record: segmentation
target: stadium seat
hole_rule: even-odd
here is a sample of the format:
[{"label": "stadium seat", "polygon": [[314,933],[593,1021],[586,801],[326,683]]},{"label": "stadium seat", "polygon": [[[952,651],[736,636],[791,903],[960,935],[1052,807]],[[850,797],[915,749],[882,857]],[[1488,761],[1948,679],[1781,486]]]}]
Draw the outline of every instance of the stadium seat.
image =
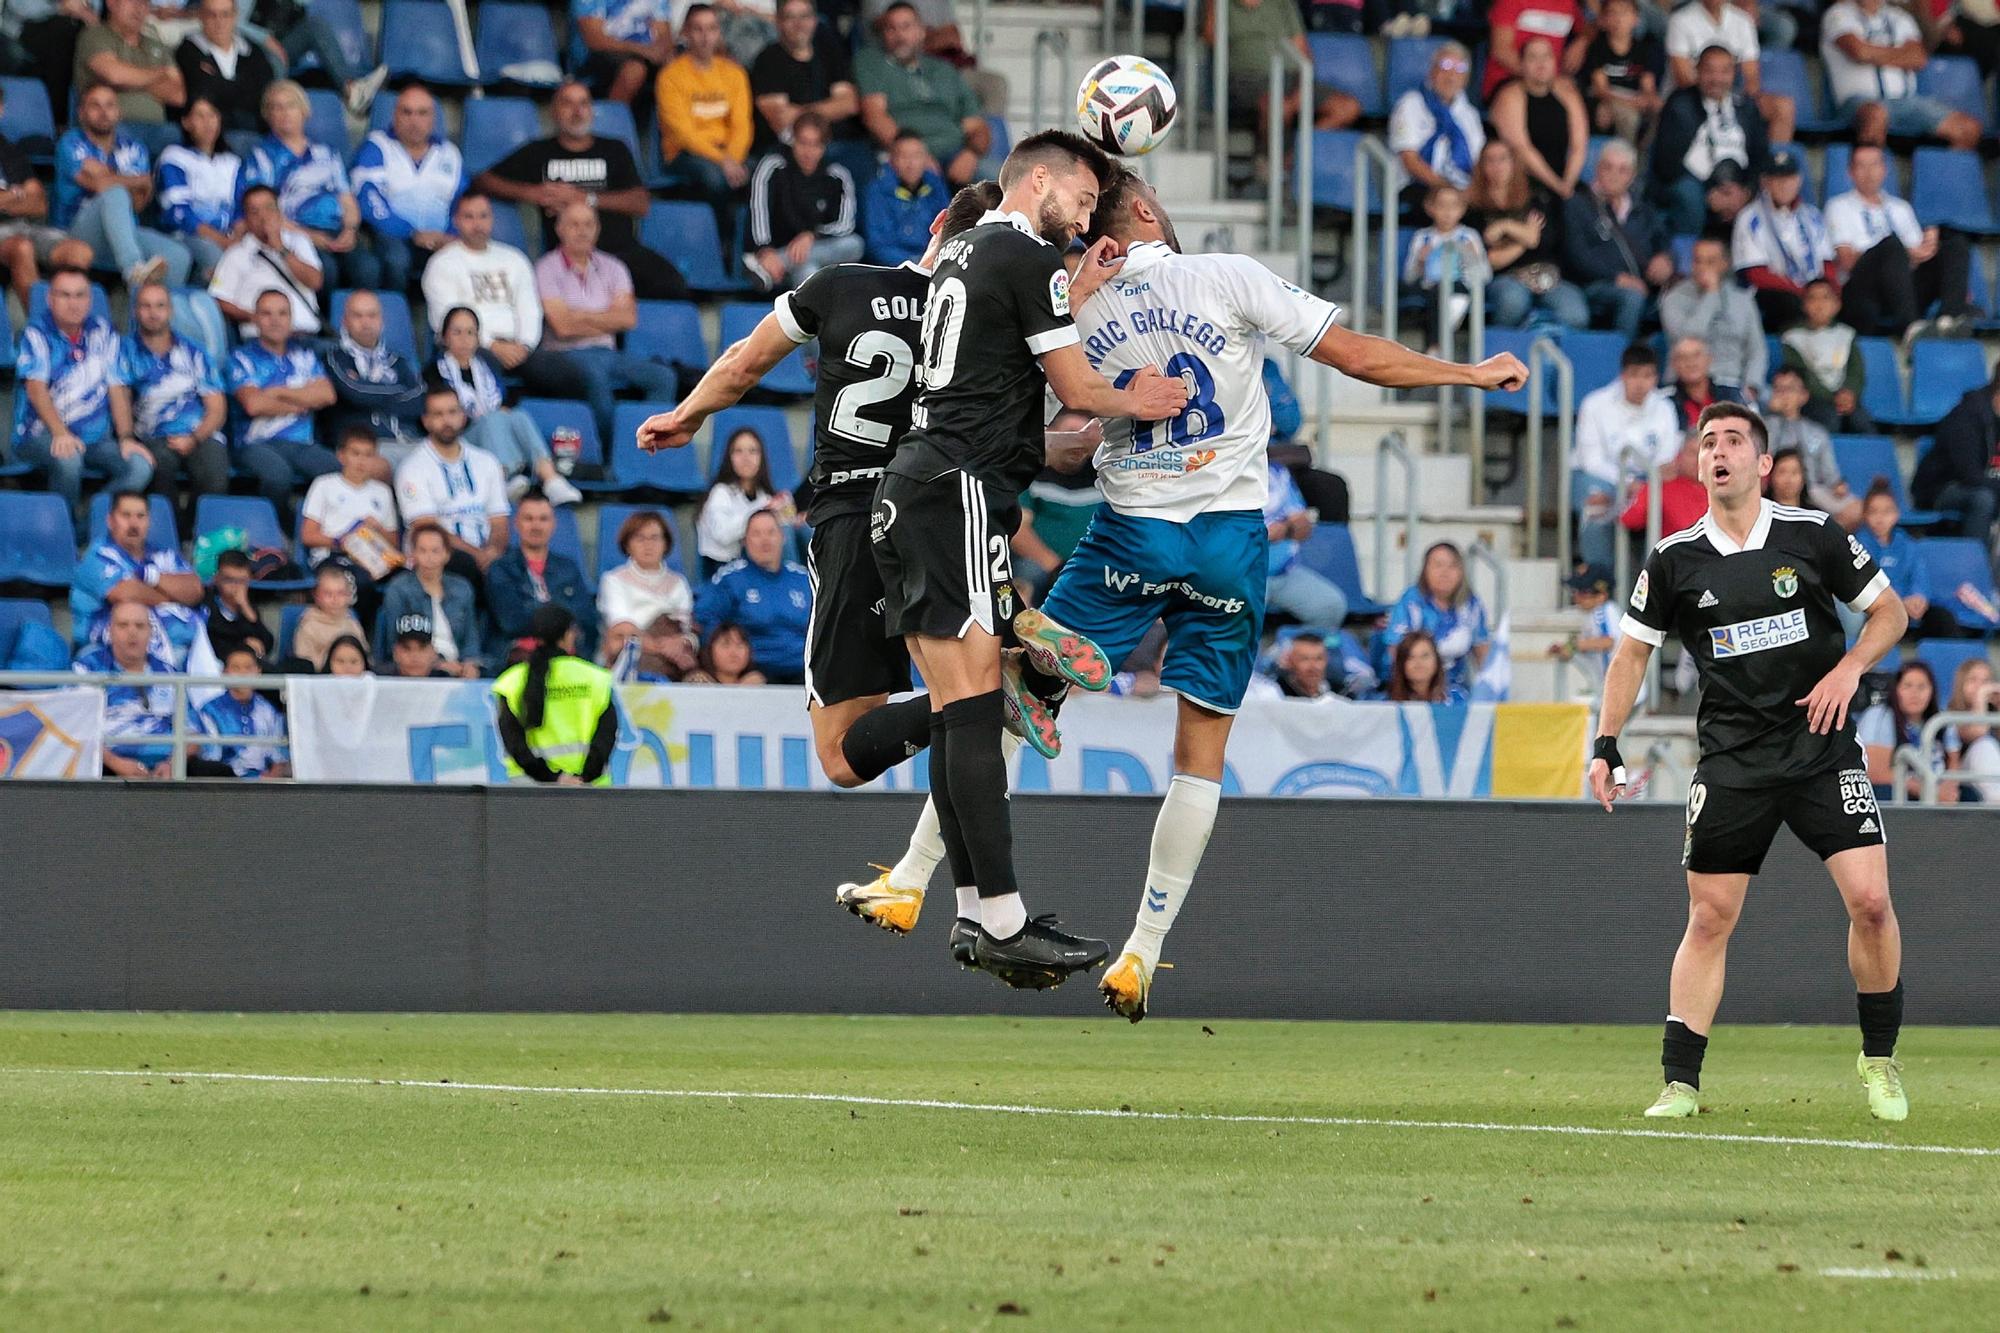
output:
[{"label": "stadium seat", "polygon": [[[331,24],[338,38],[342,54],[351,69],[358,74],[372,69],[376,64],[374,43],[369,37],[362,20],[357,0],[312,0],[312,14]],[[320,68],[321,63],[316,54],[307,54],[294,67],[294,72]]]},{"label": "stadium seat", "polygon": [[[277,512],[269,500],[262,496],[211,495],[198,497],[195,514],[195,537],[228,527],[242,528],[250,551],[269,548],[292,552],[292,543],[284,536]],[[257,580],[252,586],[265,591],[307,591],[313,586],[311,578]]]},{"label": "stadium seat", "polygon": [[11,315],[11,304],[5,301],[0,301],[0,374],[11,378],[17,349]]},{"label": "stadium seat", "polygon": [[[47,280],[36,281],[31,290],[27,318],[29,324],[38,321],[47,313]],[[110,321],[111,309],[107,293],[101,285],[93,282],[91,286],[91,314]]]},{"label": "stadium seat", "polygon": [[40,79],[20,77],[0,78],[0,91],[4,91],[4,111],[0,111],[0,132],[38,164],[52,163],[56,131],[46,85]]},{"label": "stadium seat", "polygon": [[1965,56],[1933,56],[1917,76],[1917,95],[1930,97],[1972,117],[1984,127],[1991,123],[1990,109],[1984,92],[1983,77],[1976,62]]},{"label": "stadium seat", "polygon": [[1915,151],[1909,201],[1922,225],[1948,226],[1977,235],[2000,235],[2000,230],[1986,186],[1981,160],[1975,151],[1923,146]]},{"label": "stadium seat", "polygon": [[1682,275],[1691,273],[1692,256],[1698,236],[1682,234],[1670,236],[1669,252],[1674,262],[1675,272]]},{"label": "stadium seat", "polygon": [[713,477],[721,466],[721,452],[735,431],[746,428],[755,431],[764,444],[773,486],[780,491],[794,491],[800,483],[799,465],[785,409],[773,407],[735,407],[717,413],[710,422],[710,442],[706,453],[710,463],[709,476]]},{"label": "stadium seat", "polygon": [[496,200],[493,205],[493,221],[492,239],[520,250],[532,256],[539,247],[531,246],[529,242],[527,224],[524,214],[527,210],[525,206]]},{"label": "stadium seat", "polygon": [[1899,509],[1903,511],[1900,525],[1908,527],[1926,527],[1938,522],[1941,517],[1933,512],[1911,508],[1894,442],[1888,435],[1838,434],[1831,437],[1836,462],[1842,478],[1855,496],[1865,495],[1876,477],[1888,480]]},{"label": "stadium seat", "polygon": [[649,510],[661,513],[674,533],[675,540],[665,559],[666,565],[685,575],[694,562],[694,551],[683,552],[681,534],[670,510],[661,505],[607,503],[597,506],[598,527],[595,554],[597,577],[625,562],[626,556],[619,550],[616,539],[620,528],[632,514]]},{"label": "stadium seat", "polygon": [[1901,370],[1893,344],[1887,338],[1861,337],[1854,343],[1863,356],[1865,382],[1862,397],[1867,413],[1879,424],[1896,424],[1904,418],[1905,408]]},{"label": "stadium seat", "polygon": [[[407,297],[401,292],[378,291],[376,295],[381,303],[383,315],[383,341],[389,350],[407,359],[420,375],[428,359],[429,343],[428,328],[419,335]],[[331,309],[330,327],[337,329],[341,326],[347,300],[351,293],[344,290],[334,294]]]},{"label": "stadium seat", "polygon": [[43,492],[0,492],[0,582],[19,582],[64,589],[71,584],[76,557],[75,534],[69,508],[60,496]]},{"label": "stadium seat", "polygon": [[1799,131],[1812,134],[1830,134],[1847,128],[1847,122],[1838,116],[1826,114],[1818,78],[1809,76],[1803,55],[1797,50],[1768,46],[1760,52],[1761,85],[1763,92],[1788,96],[1793,100],[1796,111],[1796,125]]},{"label": "stadium seat", "polygon": [[[1405,92],[1422,87],[1428,79],[1430,64],[1436,49],[1449,39],[1441,37],[1405,37],[1391,39],[1387,44],[1386,70],[1384,82],[1385,103],[1391,109]],[[1479,86],[1476,69],[1470,87],[1476,91]]]},{"label": "stadium seat", "polygon": [[[522,398],[517,407],[532,419],[544,440],[550,438],[558,428],[569,427],[578,433],[580,441],[578,463],[581,468],[601,472],[606,464],[594,414],[583,401],[536,398]],[[571,479],[579,488],[585,490],[617,490],[617,486],[607,481],[579,476]]]},{"label": "stadium seat", "polygon": [[526,98],[491,97],[469,100],[466,104],[461,148],[467,175],[473,177],[496,164],[522,145],[539,137],[541,132],[534,104]]},{"label": "stadium seat", "polygon": [[731,261],[725,257],[712,210],[705,204],[686,202],[655,202],[642,222],[641,239],[646,247],[673,260],[693,290],[705,293],[732,293],[744,290],[747,283],[731,275]]},{"label": "stadium seat", "polygon": [[[394,109],[398,94],[393,91],[385,90],[377,93],[371,102],[367,130],[371,134],[377,131],[393,134]],[[440,118],[439,129],[443,129]]]},{"label": "stadium seat", "polygon": [[640,141],[636,123],[629,105],[605,99],[598,99],[594,102],[593,133],[598,136],[621,139],[633,153],[635,160],[640,157]]},{"label": "stadium seat", "polygon": [[1594,184],[1594,175],[1600,151],[1604,144],[1616,136],[1597,134],[1590,136],[1587,146],[1585,160],[1580,179],[1584,185]]},{"label": "stadium seat", "polygon": [[1973,660],[1989,661],[1987,643],[1982,639],[1942,639],[1930,638],[1919,641],[1915,657],[1930,666],[1937,679],[1939,699],[1941,705],[1949,702],[1955,673],[1964,662]]},{"label": "stadium seat", "polygon": [[[1485,354],[1490,357],[1502,352],[1512,353],[1526,363],[1531,345],[1542,335],[1535,330],[1489,327],[1485,333]],[[1530,403],[1527,388],[1510,391],[1487,390],[1485,399],[1487,410],[1508,412],[1524,416],[1528,414]],[[1551,374],[1539,376],[1545,412],[1552,415],[1555,411],[1556,377]],[[1583,390],[1577,381],[1577,399],[1580,403]]]},{"label": "stadium seat", "polygon": [[[814,392],[814,380],[805,367],[804,347],[796,347],[759,381],[759,388],[773,394],[809,396]],[[720,307],[720,344],[724,347],[748,335],[772,308],[768,305],[750,302],[731,302]]]},{"label": "stadium seat", "polygon": [[[149,498],[150,523],[148,537],[148,550],[179,550],[180,538],[174,504],[169,497],[153,493]],[[109,491],[101,491],[93,496],[88,507],[86,549],[94,548],[107,540],[107,533],[110,498]]]},{"label": "stadium seat", "polygon": [[490,87],[512,84],[539,87],[553,86],[551,81],[539,79],[527,83],[502,73],[509,68],[534,64],[546,66],[560,78],[560,57],[549,9],[541,4],[506,3],[501,0],[487,0],[479,6],[475,46],[476,62],[485,86]]},{"label": "stadium seat", "polygon": [[1312,195],[1315,207],[1351,214],[1357,206],[1357,186],[1354,157],[1357,145],[1363,135],[1349,129],[1313,132]]},{"label": "stadium seat", "polygon": [[1989,619],[1962,602],[1956,590],[1968,584],[1989,603],[2000,602],[2000,592],[1996,592],[1985,543],[1971,538],[1929,538],[1920,543],[1927,573],[1927,585],[1923,591],[1932,603],[1949,608],[1963,627],[1988,633],[2000,629],[2000,621]]},{"label": "stadium seat", "polygon": [[614,440],[609,459],[609,469],[615,485],[601,488],[623,491],[645,488],[683,495],[697,495],[706,491],[708,483],[697,448],[668,449],[650,455],[637,448],[636,429],[648,416],[670,410],[673,404],[620,402],[614,411]]},{"label": "stadium seat", "polygon": [[[571,557],[585,576],[594,582],[597,573],[582,541],[578,519],[578,509],[574,506],[561,506],[554,509],[554,529],[550,544],[551,551]],[[518,548],[520,541],[517,527],[510,538],[510,546]]]},{"label": "stadium seat", "polygon": [[464,65],[450,8],[437,0],[386,0],[381,13],[380,50],[392,78],[413,78],[432,85],[467,87],[480,82],[476,71],[469,75]]},{"label": "stadium seat", "polygon": [[[1011,149],[1011,136],[1004,117],[989,115],[985,117],[989,129],[990,147],[978,166],[979,178],[997,179],[1001,166]],[[854,180],[856,192],[864,191],[871,176],[855,175]]]},{"label": "stadium seat", "polygon": [[[1828,199],[1851,189],[1852,183],[1849,174],[1849,163],[1851,156],[1851,146],[1844,142],[1832,142],[1824,148],[1822,179],[1819,203],[1823,208]],[[1885,190],[1890,193],[1898,193],[1897,182],[1893,177],[1885,183]]]},{"label": "stadium seat", "polygon": [[702,331],[699,312],[693,303],[685,301],[638,301],[638,323],[626,337],[625,352],[671,366],[688,378],[698,377],[714,360]]},{"label": "stadium seat", "polygon": [[297,627],[307,607],[306,603],[288,603],[281,608],[279,629],[274,651],[274,660],[279,661],[293,656],[293,646]]},{"label": "stadium seat", "polygon": [[1388,114],[1382,84],[1376,68],[1373,44],[1369,38],[1357,34],[1313,33],[1308,37],[1316,81],[1331,86],[1356,98],[1364,117],[1379,118]]},{"label": "stadium seat", "polygon": [[344,105],[339,94],[326,89],[307,89],[308,113],[306,132],[309,139],[335,147],[345,159],[358,146],[348,128]]},{"label": "stadium seat", "polygon": [[1347,597],[1350,616],[1372,616],[1384,613],[1391,608],[1373,600],[1363,589],[1358,562],[1350,530],[1346,524],[1322,522],[1316,524],[1311,535],[1300,544],[1299,553],[1300,562],[1337,585]]},{"label": "stadium seat", "polygon": [[1979,342],[1968,339],[1925,339],[1915,343],[1912,350],[1910,406],[1902,424],[1930,427],[1942,420],[1966,392],[1988,383],[1990,377],[1984,350]]},{"label": "stadium seat", "polygon": [[53,620],[48,604],[38,599],[22,598],[0,599],[0,659],[10,652],[23,624],[36,624],[53,632]]},{"label": "stadium seat", "polygon": [[1560,347],[1573,363],[1575,391],[1578,399],[1618,377],[1620,360],[1628,343],[1621,335],[1610,332],[1563,329],[1560,338]]}]

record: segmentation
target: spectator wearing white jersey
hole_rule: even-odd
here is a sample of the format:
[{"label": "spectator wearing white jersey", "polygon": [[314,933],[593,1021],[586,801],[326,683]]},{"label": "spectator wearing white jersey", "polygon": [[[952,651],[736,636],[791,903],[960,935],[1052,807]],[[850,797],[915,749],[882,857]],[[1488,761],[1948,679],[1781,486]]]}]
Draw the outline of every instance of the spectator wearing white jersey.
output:
[{"label": "spectator wearing white jersey", "polygon": [[1862,335],[1902,337],[1934,299],[1940,307],[1937,333],[1957,333],[1967,320],[1970,252],[1965,232],[1920,224],[1910,203],[1886,191],[1887,165],[1883,148],[1865,144],[1852,149],[1848,171],[1854,188],[1828,199],[1823,217],[1841,275],[1841,296],[1848,322]]},{"label": "spectator wearing white jersey", "polygon": [[[511,509],[501,464],[490,454],[468,446],[461,440],[467,422],[456,391],[435,385],[425,392],[423,419],[427,439],[396,468],[395,488],[403,519],[413,529],[419,520],[430,519],[445,534],[452,571],[478,586],[486,570],[508,547]],[[385,644],[377,643],[377,657],[385,656]]]},{"label": "spectator wearing white jersey", "polygon": [[463,161],[458,146],[438,132],[436,100],[422,85],[411,85],[396,97],[391,131],[372,131],[356,156],[351,177],[363,221],[367,224],[385,290],[404,292],[433,254],[449,243],[453,205],[466,184]]},{"label": "spectator wearing white jersey", "polygon": [[1621,489],[1634,470],[1625,455],[1632,449],[1664,465],[1678,453],[1682,435],[1672,402],[1659,391],[1659,356],[1648,343],[1632,343],[1621,356],[1619,378],[1585,396],[1578,409],[1571,467],[1571,503],[1578,516],[1578,556],[1590,565],[1610,566],[1614,553],[1615,525]]}]

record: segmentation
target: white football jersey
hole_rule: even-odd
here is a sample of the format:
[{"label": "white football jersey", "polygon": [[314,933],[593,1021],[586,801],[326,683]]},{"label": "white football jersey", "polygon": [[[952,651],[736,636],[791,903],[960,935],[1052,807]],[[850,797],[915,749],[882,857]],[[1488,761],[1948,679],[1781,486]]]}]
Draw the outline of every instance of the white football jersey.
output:
[{"label": "white football jersey", "polygon": [[1095,459],[1102,493],[1117,512],[1184,523],[1202,512],[1263,509],[1271,413],[1262,378],[1266,336],[1292,351],[1309,354],[1338,316],[1338,308],[1284,281],[1255,260],[1236,254],[1180,255],[1161,242],[1133,245],[1119,274],[1093,295],[1076,318],[1089,363],[1117,385],[1148,364],[1186,381],[1191,395],[1183,415],[1165,423],[1110,419]]}]

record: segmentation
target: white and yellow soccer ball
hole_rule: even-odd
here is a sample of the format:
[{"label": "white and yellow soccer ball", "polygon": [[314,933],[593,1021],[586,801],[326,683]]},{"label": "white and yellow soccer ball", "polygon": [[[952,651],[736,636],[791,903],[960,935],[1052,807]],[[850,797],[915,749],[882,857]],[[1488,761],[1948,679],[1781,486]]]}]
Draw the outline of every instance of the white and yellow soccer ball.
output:
[{"label": "white and yellow soccer ball", "polygon": [[1141,155],[1160,145],[1177,116],[1178,100],[1173,83],[1164,71],[1144,57],[1127,54],[1109,57],[1095,65],[1086,75],[1078,89],[1077,118],[1081,135],[1111,154]]}]

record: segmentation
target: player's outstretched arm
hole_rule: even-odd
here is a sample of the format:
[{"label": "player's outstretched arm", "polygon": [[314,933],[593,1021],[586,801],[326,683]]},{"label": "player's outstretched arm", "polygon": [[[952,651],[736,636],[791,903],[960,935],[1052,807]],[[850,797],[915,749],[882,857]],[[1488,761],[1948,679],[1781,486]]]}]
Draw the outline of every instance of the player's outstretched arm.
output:
[{"label": "player's outstretched arm", "polygon": [[796,346],[774,315],[766,315],[747,336],[728,347],[687,397],[671,411],[646,418],[637,431],[637,444],[647,453],[686,446],[709,416],[734,405]]},{"label": "player's outstretched arm", "polygon": [[1629,634],[1620,640],[1607,668],[1601,695],[1598,732],[1589,769],[1591,795],[1609,812],[1612,802],[1625,794],[1625,769],[1617,753],[1616,740],[1629,718],[1654,649],[1644,641]]},{"label": "player's outstretched arm", "polygon": [[1312,359],[1363,381],[1385,388],[1407,388],[1462,385],[1489,390],[1511,391],[1525,386],[1528,370],[1518,358],[1508,353],[1498,354],[1474,365],[1451,362],[1413,350],[1393,340],[1356,332],[1336,326],[1329,327],[1311,353]]},{"label": "player's outstretched arm", "polygon": [[1188,396],[1186,385],[1179,377],[1165,378],[1156,367],[1148,366],[1137,371],[1125,389],[1115,388],[1090,365],[1080,345],[1073,343],[1042,354],[1039,358],[1050,387],[1065,407],[1095,417],[1123,417],[1152,421],[1165,420],[1179,415],[1184,410]]}]

